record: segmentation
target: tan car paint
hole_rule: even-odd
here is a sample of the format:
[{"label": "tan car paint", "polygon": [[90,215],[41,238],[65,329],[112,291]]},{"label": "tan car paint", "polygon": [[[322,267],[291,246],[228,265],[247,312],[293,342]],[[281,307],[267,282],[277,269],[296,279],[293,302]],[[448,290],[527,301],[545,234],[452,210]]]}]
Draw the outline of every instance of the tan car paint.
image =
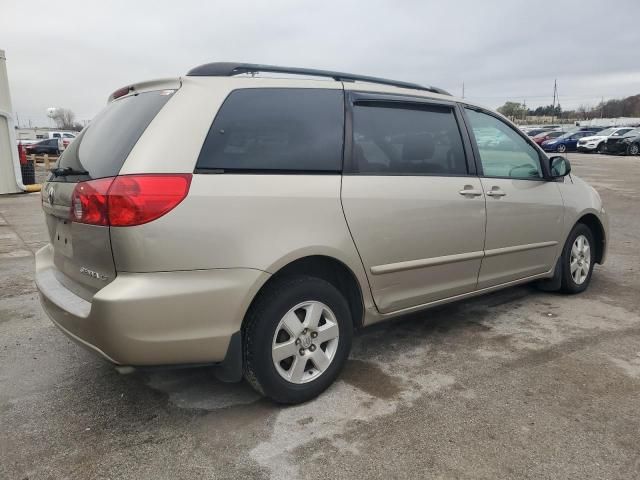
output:
[{"label": "tan car paint", "polygon": [[120,173],[121,175],[137,173],[192,173],[203,143],[218,109],[233,90],[244,88],[307,88],[340,89],[341,83],[312,80],[293,80],[241,77],[183,77],[181,88],[177,91],[145,131],[129,155]]},{"label": "tan car paint", "polygon": [[609,237],[609,223],[607,215],[600,196],[596,190],[579,177],[571,173],[561,181],[556,183],[562,196],[564,205],[563,239],[566,239],[572,229],[578,221],[586,215],[594,215],[599,221],[603,228],[605,245],[603,247],[602,264],[606,259]]},{"label": "tan car paint", "polygon": [[[111,251],[109,228],[72,222],[70,218],[70,212],[71,196],[75,187],[76,183],[54,182],[47,182],[44,188],[42,208],[44,212],[50,241],[54,248],[54,262],[60,273],[58,277],[67,288],[86,300],[90,301],[94,294],[101,289],[115,278],[116,272]],[[87,275],[86,271],[99,272],[99,277]]]},{"label": "tan car paint", "polygon": [[[487,219],[485,245],[485,256],[482,261],[478,285],[480,289],[497,285],[521,278],[552,271],[563,244],[563,204],[557,183],[538,180],[522,180],[491,178],[480,178],[486,195],[486,205]],[[493,190],[499,190],[505,196],[493,196],[489,193]]]},{"label": "tan car paint", "polygon": [[[140,272],[223,268],[253,268],[273,274],[295,260],[314,255],[324,255],[341,261],[354,273],[361,286],[365,308],[373,308],[373,303],[362,264],[348,229],[340,201],[341,175],[298,175],[196,174],[193,178],[189,196],[171,213],[153,222],[133,228],[112,228],[112,244],[117,271]],[[185,238],[190,238],[186,246]]]},{"label": "tan car paint", "polygon": [[[574,176],[561,182],[540,182],[536,188],[512,188],[509,201],[495,203],[498,222],[484,247],[484,203],[495,199],[482,196],[467,198],[457,193],[466,185],[481,189],[479,177],[407,177],[402,181],[387,177],[352,177],[336,175],[238,175],[194,174],[189,196],[175,209],[154,222],[135,227],[111,228],[111,240],[117,273],[115,281],[88,293],[64,285],[69,282],[54,267],[52,246],[46,246],[36,255],[37,279],[45,309],[57,325],[85,347],[97,350],[117,363],[141,365],[222,361],[232,333],[238,330],[253,298],[270,276],[291,262],[310,255],[323,255],[342,261],[354,274],[362,291],[365,325],[406,313],[549,275],[571,227],[585,213],[594,213],[607,229],[606,217],[596,192]],[[214,115],[231,90],[242,88],[326,88],[402,94],[454,101],[459,99],[427,92],[364,83],[240,77],[226,78],[189,77],[162,83],[162,87],[182,85],[144,132],[119,173],[191,173]],[[422,182],[434,193],[418,207]],[[564,209],[557,204],[558,197],[548,193],[554,189],[562,195]],[[531,217],[541,222],[546,232],[537,232]],[[520,221],[519,228],[508,227],[507,217]],[[474,285],[474,272],[484,277],[479,288]],[[391,204],[402,212],[392,218]],[[516,264],[515,270],[503,262],[508,259]],[[545,195],[536,206],[537,191]],[[471,213],[465,212],[464,205],[474,206]],[[371,287],[379,304],[374,303]]]},{"label": "tan car paint", "polygon": [[153,365],[220,362],[224,359],[231,335],[238,330],[246,309],[260,287],[269,278],[269,274],[253,269],[217,269],[136,274],[119,272],[116,281],[111,282],[94,295],[90,302],[74,294],[61,283],[54,267],[52,246],[47,245],[36,253],[36,281],[45,310],[56,325],[75,341],[115,363],[125,365]]},{"label": "tan car paint", "polygon": [[[483,252],[485,221],[485,203],[480,180],[476,177],[345,175],[343,179],[342,198],[345,215],[366,269],[375,301],[379,310],[386,313],[475,290]],[[460,195],[464,189],[473,190],[481,195]]]}]

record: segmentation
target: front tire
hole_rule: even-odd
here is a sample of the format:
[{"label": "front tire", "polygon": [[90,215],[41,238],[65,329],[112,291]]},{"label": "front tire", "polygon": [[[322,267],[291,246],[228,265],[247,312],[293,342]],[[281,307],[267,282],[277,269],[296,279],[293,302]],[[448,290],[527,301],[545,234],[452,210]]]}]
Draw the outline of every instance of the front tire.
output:
[{"label": "front tire", "polygon": [[557,147],[556,151],[559,153],[565,153],[567,149],[567,147],[563,144],[561,144]]},{"label": "front tire", "polygon": [[598,144],[595,151],[597,152],[595,153],[602,154],[604,151],[604,146],[603,142],[602,142]]},{"label": "front tire", "polygon": [[346,362],[350,351],[353,332],[353,325],[349,307],[345,297],[330,283],[320,278],[298,275],[277,280],[261,292],[249,312],[243,332],[244,376],[254,389],[278,403],[295,404],[307,401],[317,396],[332,384]]},{"label": "front tire", "polygon": [[561,258],[562,266],[562,277],[561,290],[565,293],[574,294],[583,292],[589,285],[593,271],[593,267],[595,262],[595,242],[593,234],[587,226],[579,222],[573,229],[569,235],[565,244]]}]

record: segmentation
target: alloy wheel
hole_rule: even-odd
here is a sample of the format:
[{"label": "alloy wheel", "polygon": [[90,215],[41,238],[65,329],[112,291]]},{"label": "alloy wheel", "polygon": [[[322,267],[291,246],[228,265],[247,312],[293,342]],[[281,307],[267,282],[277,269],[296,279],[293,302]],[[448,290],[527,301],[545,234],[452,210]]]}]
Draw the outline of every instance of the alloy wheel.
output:
[{"label": "alloy wheel", "polygon": [[591,254],[589,242],[585,235],[579,235],[575,240],[571,249],[570,262],[570,272],[574,282],[578,285],[584,284],[589,274],[591,262]]},{"label": "alloy wheel", "polygon": [[328,369],[334,358],[337,350],[339,339],[339,327],[334,314],[328,306],[318,301],[306,301],[295,306],[282,317],[275,331],[272,343],[272,359],[276,370],[283,379],[295,384],[303,384],[316,379]]}]

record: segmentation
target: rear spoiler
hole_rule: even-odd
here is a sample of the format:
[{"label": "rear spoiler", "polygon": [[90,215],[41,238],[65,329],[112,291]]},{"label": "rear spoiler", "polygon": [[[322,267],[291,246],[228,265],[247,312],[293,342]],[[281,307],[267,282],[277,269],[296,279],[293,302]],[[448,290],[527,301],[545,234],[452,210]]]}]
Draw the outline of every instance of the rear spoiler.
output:
[{"label": "rear spoiler", "polygon": [[108,98],[107,103],[109,103],[119,98],[132,94],[136,94],[148,91],[163,90],[176,90],[180,88],[182,84],[181,78],[167,78],[136,83],[121,88],[113,92]]}]

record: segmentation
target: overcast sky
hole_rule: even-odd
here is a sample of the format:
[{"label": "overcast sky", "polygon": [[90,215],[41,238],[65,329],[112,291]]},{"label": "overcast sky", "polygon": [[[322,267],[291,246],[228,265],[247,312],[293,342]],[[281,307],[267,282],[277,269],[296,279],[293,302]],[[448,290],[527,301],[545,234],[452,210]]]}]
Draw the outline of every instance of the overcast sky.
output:
[{"label": "overcast sky", "polygon": [[5,49],[13,104],[22,122],[46,123],[45,109],[53,106],[71,108],[79,120],[89,120],[103,107],[110,92],[131,82],[161,77],[179,76],[198,64],[214,61],[237,61],[330,69],[380,76],[438,86],[460,96],[463,80],[468,98],[495,108],[507,100],[526,101],[530,107],[552,103],[553,81],[557,77],[561,106],[572,109],[581,104],[595,105],[600,99],[640,94],[640,0],[594,1],[541,0],[471,1],[442,0],[438,1],[302,1],[273,0],[257,2],[236,1],[72,1],[0,0],[0,49]]}]

